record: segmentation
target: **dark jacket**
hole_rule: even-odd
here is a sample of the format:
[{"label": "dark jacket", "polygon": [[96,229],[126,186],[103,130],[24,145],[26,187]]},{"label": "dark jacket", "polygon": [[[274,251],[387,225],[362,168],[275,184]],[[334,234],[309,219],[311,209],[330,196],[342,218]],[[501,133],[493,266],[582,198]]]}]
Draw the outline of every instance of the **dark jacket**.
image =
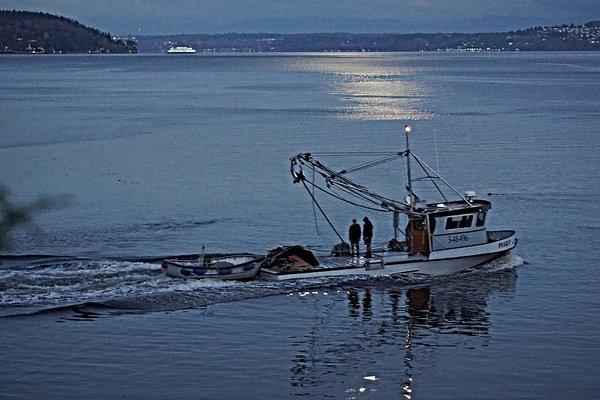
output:
[{"label": "dark jacket", "polygon": [[360,241],[361,233],[361,228],[359,224],[358,223],[354,223],[350,226],[349,231],[349,239],[351,243],[357,243]]},{"label": "dark jacket", "polygon": [[366,219],[368,220],[364,221],[363,230],[363,238],[372,238],[373,236],[373,226],[370,220]]}]

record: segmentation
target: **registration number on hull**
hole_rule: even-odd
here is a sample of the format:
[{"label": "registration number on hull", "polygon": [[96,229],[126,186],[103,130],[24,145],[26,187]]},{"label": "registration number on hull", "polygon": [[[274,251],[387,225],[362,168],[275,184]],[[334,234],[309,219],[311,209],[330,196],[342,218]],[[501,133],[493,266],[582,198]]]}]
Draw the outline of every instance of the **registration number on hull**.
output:
[{"label": "registration number on hull", "polygon": [[467,235],[461,234],[459,235],[452,235],[448,237],[448,240],[450,243],[467,242],[469,241],[469,237]]}]

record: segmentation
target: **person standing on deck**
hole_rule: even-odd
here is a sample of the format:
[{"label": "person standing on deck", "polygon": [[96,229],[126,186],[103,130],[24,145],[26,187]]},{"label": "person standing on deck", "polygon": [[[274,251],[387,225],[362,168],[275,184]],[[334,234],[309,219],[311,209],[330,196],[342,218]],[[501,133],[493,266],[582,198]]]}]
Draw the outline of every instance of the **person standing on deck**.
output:
[{"label": "person standing on deck", "polygon": [[351,246],[351,255],[354,256],[355,252],[355,248],[356,250],[356,257],[360,256],[359,255],[359,245],[361,234],[361,228],[359,224],[357,222],[355,218],[351,221],[353,222],[349,229],[349,238]]},{"label": "person standing on deck", "polygon": [[366,247],[366,252],[365,257],[370,258],[372,257],[371,249],[371,245],[373,234],[373,225],[366,215],[363,219],[364,224],[363,225],[362,236],[363,234],[363,240]]}]

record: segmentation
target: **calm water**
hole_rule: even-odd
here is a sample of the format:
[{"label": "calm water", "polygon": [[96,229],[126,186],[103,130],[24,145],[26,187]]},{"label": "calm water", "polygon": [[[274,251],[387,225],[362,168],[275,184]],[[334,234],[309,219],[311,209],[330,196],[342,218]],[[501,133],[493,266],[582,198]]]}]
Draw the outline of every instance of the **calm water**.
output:
[{"label": "calm water", "polygon": [[[250,398],[422,399],[437,398],[597,398],[600,387],[599,247],[600,54],[568,53],[520,54],[415,54],[222,56],[208,57],[124,56],[0,57],[0,180],[15,201],[29,201],[44,195],[68,196],[67,206],[38,216],[33,224],[17,232],[0,268],[0,398]],[[290,182],[288,157],[300,152],[403,149],[402,125],[413,123],[412,148],[460,189],[493,194],[490,228],[518,230],[520,241],[515,253],[475,272],[435,279],[417,275],[395,278],[264,283],[184,282],[163,277],[156,262],[161,256],[197,252],[203,244],[211,252],[246,250],[261,252],[280,244],[297,243],[331,246],[337,239],[321,219],[316,230],[311,205],[302,189]],[[361,181],[397,197],[403,184],[400,164],[378,173],[359,175]],[[321,199],[336,225],[343,229],[353,217],[361,219],[364,213]],[[390,220],[372,215],[378,243],[391,237]]]}]

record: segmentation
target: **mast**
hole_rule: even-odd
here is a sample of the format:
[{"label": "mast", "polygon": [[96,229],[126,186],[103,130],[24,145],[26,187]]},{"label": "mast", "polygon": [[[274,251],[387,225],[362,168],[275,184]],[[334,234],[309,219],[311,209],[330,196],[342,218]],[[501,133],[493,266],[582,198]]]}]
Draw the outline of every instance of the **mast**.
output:
[{"label": "mast", "polygon": [[411,131],[411,125],[407,124],[404,127],[406,142],[406,156],[407,178],[408,182],[407,184],[409,191],[410,202],[409,207],[410,205],[410,211],[413,211],[414,207],[414,196],[412,186],[411,172],[410,165],[410,156],[411,154],[409,144],[409,134]]},{"label": "mast", "polygon": [[[411,153],[409,143],[409,134],[412,128],[408,123],[404,127],[406,143],[406,157],[407,179],[407,185],[409,192],[409,200],[410,198],[409,210],[407,214],[408,218],[409,229],[406,229],[405,236],[409,243],[412,243],[412,226],[411,226],[413,215],[414,206],[415,198],[413,191],[412,184],[412,179],[411,175],[410,162]],[[412,244],[409,245],[412,246]]]}]

